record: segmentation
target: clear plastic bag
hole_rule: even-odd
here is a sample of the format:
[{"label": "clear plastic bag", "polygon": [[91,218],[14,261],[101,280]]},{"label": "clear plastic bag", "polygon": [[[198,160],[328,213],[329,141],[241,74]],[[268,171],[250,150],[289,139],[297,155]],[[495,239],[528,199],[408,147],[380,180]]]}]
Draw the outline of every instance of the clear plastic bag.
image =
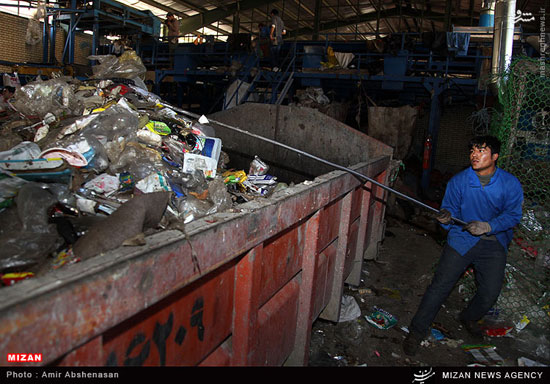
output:
[{"label": "clear plastic bag", "polygon": [[24,141],[7,151],[0,152],[0,160],[25,160],[34,159],[38,158],[41,152],[40,148],[37,144],[32,142]]},{"label": "clear plastic bag", "polygon": [[33,17],[29,19],[26,34],[25,42],[29,45],[36,45],[42,42],[42,30],[41,26],[40,19],[44,18],[46,12],[45,5],[39,3],[37,10],[33,16]]},{"label": "clear plastic bag", "polygon": [[32,182],[26,184],[20,189],[15,201],[16,203],[18,214],[22,224],[22,230],[26,232],[40,233],[44,232],[48,232],[48,219],[47,212],[50,206],[51,206],[57,202],[56,197],[48,190],[46,185]]},{"label": "clear plastic bag", "polygon": [[89,60],[97,60],[99,64],[92,67],[93,74],[93,78],[98,79],[120,78],[133,79],[142,75],[146,72],[146,68],[143,64],[139,56],[133,50],[127,50],[119,58],[114,55],[93,55],[88,57]]},{"label": "clear plastic bag", "polygon": [[4,171],[0,170],[0,203],[5,199],[9,199],[15,197],[17,193],[28,181],[23,179],[4,172]]},{"label": "clear plastic bag", "polygon": [[165,166],[160,156],[159,152],[135,142],[130,142],[125,144],[118,157],[111,159],[109,170],[112,174],[124,172],[129,172],[136,180],[140,180],[146,177],[152,173],[161,172],[165,172]]},{"label": "clear plastic bag", "polygon": [[49,224],[48,209],[59,200],[48,189],[46,184],[30,182],[21,187],[15,200],[16,204],[15,209],[19,223],[12,222],[10,228],[4,232],[0,238],[0,248],[2,252],[0,259],[0,270],[29,268],[44,261],[50,254],[63,244],[63,239],[59,236],[55,224]]},{"label": "clear plastic bag", "polygon": [[180,218],[186,223],[196,220],[207,215],[210,208],[211,208],[212,204],[206,200],[201,200],[191,195],[186,198],[187,199],[182,199],[178,208],[179,213],[180,211]]},{"label": "clear plastic bag", "polygon": [[73,86],[67,82],[64,78],[56,78],[44,81],[34,81],[27,84],[16,90],[12,104],[16,110],[26,116],[37,116],[42,120],[49,112],[58,117],[69,115],[81,115],[83,107],[79,105],[73,91]]},{"label": "clear plastic bag", "polygon": [[54,144],[54,146],[69,148],[79,152],[88,160],[88,164],[84,168],[85,170],[92,171],[96,173],[100,173],[106,170],[110,164],[105,147],[100,139],[93,135],[85,135],[82,133],[69,136],[63,140]]},{"label": "clear plastic bag", "polygon": [[117,140],[120,138],[128,138],[136,135],[137,126],[139,125],[139,118],[138,114],[121,105],[114,105],[102,112],[82,130],[82,135],[89,138],[90,134],[99,138],[103,137],[108,141]]},{"label": "clear plastic bag", "polygon": [[210,182],[209,191],[210,200],[212,201],[214,210],[212,209],[213,212],[208,213],[221,212],[226,211],[232,207],[232,199],[230,194],[228,192],[222,177],[218,177]]},{"label": "clear plastic bag", "polygon": [[181,141],[169,137],[165,139],[164,138],[163,143],[168,150],[168,154],[171,160],[176,163],[183,165],[184,157],[184,153],[189,151],[191,148],[185,143]]},{"label": "clear plastic bag", "polygon": [[[232,200],[230,195],[227,191],[223,178],[218,177],[208,183],[208,192],[207,194],[190,191],[187,194],[186,199],[181,199],[179,203],[178,210],[180,213],[180,217],[186,223],[208,215],[229,210],[232,206]],[[201,178],[200,176],[198,176],[193,178],[194,182]],[[200,186],[198,185],[194,188],[200,191]],[[201,172],[195,172],[196,174]]]}]

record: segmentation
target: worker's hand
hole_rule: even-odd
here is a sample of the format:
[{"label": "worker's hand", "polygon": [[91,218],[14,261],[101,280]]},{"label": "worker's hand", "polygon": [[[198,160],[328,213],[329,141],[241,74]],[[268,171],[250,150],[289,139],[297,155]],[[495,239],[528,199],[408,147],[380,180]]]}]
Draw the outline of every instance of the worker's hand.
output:
[{"label": "worker's hand", "polygon": [[451,222],[452,218],[451,212],[445,209],[441,209],[435,216],[436,220],[442,224],[448,224]]},{"label": "worker's hand", "polygon": [[491,227],[489,223],[487,222],[475,221],[471,221],[464,226],[463,229],[466,230],[475,236],[480,236],[487,233],[491,231]]}]

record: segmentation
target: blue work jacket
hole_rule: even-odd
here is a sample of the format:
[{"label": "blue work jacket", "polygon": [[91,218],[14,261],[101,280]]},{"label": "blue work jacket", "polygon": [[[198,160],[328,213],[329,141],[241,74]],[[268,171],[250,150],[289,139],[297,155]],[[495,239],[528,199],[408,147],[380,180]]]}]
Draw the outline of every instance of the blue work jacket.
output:
[{"label": "blue work jacket", "polygon": [[[522,217],[523,191],[519,180],[511,174],[497,167],[496,171],[487,185],[483,186],[474,170],[470,166],[453,177],[448,183],[441,208],[450,211],[452,216],[465,222],[476,221],[488,222],[492,230],[486,235],[495,235],[506,251],[513,236],[513,227],[519,223]],[[460,225],[453,223],[441,226],[449,231],[447,237],[447,243],[463,256],[480,240],[480,236],[473,236]]]}]

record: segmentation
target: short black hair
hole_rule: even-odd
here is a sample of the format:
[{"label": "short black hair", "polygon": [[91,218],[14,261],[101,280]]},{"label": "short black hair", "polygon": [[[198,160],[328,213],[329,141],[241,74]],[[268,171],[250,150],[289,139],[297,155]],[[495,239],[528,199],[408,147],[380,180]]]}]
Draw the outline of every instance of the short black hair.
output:
[{"label": "short black hair", "polygon": [[7,90],[11,93],[13,93],[11,94],[15,93],[15,87],[9,86],[5,86],[3,89],[3,90]]},{"label": "short black hair", "polygon": [[170,12],[169,11],[166,15],[166,17],[174,16],[174,14]]},{"label": "short black hair", "polygon": [[468,146],[469,150],[470,150],[476,147],[480,147],[485,146],[491,149],[491,154],[499,154],[501,147],[501,143],[499,139],[494,136],[488,135],[480,135],[482,136],[477,136],[471,139]]},{"label": "short black hair", "polygon": [[271,12],[272,15],[278,15],[279,13],[277,9],[272,9]]}]

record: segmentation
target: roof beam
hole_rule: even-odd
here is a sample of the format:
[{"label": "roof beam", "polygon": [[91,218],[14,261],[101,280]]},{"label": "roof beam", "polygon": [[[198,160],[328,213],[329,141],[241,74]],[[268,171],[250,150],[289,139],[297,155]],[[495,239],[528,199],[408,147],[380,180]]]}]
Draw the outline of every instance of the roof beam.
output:
[{"label": "roof beam", "polygon": [[180,21],[180,33],[185,34],[190,33],[203,27],[216,22],[236,13],[238,10],[243,11],[261,7],[261,6],[272,2],[272,0],[241,0],[238,7],[236,3],[230,4],[223,8],[218,8],[208,11],[203,12]]},{"label": "roof beam", "polygon": [[313,11],[310,9],[304,4],[300,1],[296,0],[294,0],[294,3],[302,9],[304,9],[310,16],[314,16],[315,15]]},{"label": "roof beam", "polygon": [[[446,15],[444,14],[433,12],[421,11],[408,7],[403,7],[401,11],[397,7],[395,8],[381,10],[380,16],[385,18],[400,17],[406,17],[415,18],[422,17],[426,19],[437,21],[444,22]],[[328,30],[349,25],[367,23],[376,21],[378,16],[377,12],[370,12],[372,13],[365,14],[355,17],[349,18],[344,21],[332,21],[319,24],[319,31]],[[302,35],[314,34],[313,28],[306,27],[288,32],[289,38],[295,38]],[[459,25],[469,25],[470,21],[470,16],[466,16],[464,17],[453,17],[453,20]],[[479,18],[479,14],[474,13],[474,18]]]},{"label": "roof beam", "polygon": [[[377,12],[372,12],[367,14],[363,14],[356,17],[349,18],[343,21],[339,20],[322,23],[320,23],[319,27],[319,31],[328,30],[333,29],[337,27],[342,27],[355,24],[359,24],[371,22],[376,21],[378,16]],[[302,35],[313,34],[314,32],[313,28],[301,28],[297,30],[292,31],[288,32],[289,38],[296,37]],[[395,8],[388,10],[383,10],[381,13],[386,17],[391,17],[398,16],[399,14],[398,10]]]},{"label": "roof beam", "polygon": [[[369,0],[369,2],[371,5],[378,13],[385,9],[381,3],[381,1],[379,0],[377,5],[374,4],[373,0]],[[388,18],[385,18],[383,19],[390,32],[393,33],[395,32],[393,28],[388,21]],[[377,19],[377,27],[376,32],[378,35],[379,31],[379,19]]]},{"label": "roof beam", "polygon": [[311,16],[315,19],[315,13],[311,10],[304,4],[303,5],[302,1],[297,0],[293,0],[293,1],[296,5],[298,8],[298,13],[295,18],[295,20],[297,23],[297,25],[303,25],[307,26],[308,24],[307,22],[302,19],[300,19],[300,10],[302,9]]},{"label": "roof beam", "polygon": [[[273,0],[241,0],[238,8],[236,3],[231,4],[211,10],[205,10],[196,15],[191,16],[187,16],[168,7],[164,6],[153,0],[141,0],[146,3],[177,14],[183,18],[180,21],[180,31],[181,35],[195,32],[203,27],[207,27],[234,14],[239,10],[261,9],[262,6],[273,3]],[[409,18],[414,18],[422,17],[426,19],[444,22],[449,15],[434,12],[427,10],[417,10],[408,5],[401,7],[395,7],[391,9],[379,9],[378,12],[373,12],[356,16],[345,20],[335,20],[319,24],[319,31],[328,30],[355,24],[360,24],[373,22],[377,20],[378,14],[380,11],[380,18],[390,18],[394,17]],[[305,26],[288,32],[288,38],[294,38],[304,35],[312,35],[314,32],[314,28],[309,26]],[[479,18],[479,14],[475,12],[465,17],[453,17],[453,21],[460,25],[470,25],[473,18]],[[175,0],[180,4],[193,7],[191,3],[185,1]],[[334,9],[329,8],[334,14]],[[324,2],[327,0],[320,0]]]},{"label": "roof beam", "polygon": [[[405,8],[405,14],[411,17],[421,17],[422,15],[426,19],[443,22],[450,16],[448,15],[431,11],[420,11],[415,9],[409,8]],[[455,16],[449,15],[452,17],[452,21],[456,22],[460,25],[469,25],[472,17],[475,21],[479,20],[479,12],[473,12],[471,17],[470,15],[466,16]]]},{"label": "roof beam", "polygon": [[[348,5],[349,5],[356,15],[356,16],[360,16],[361,14],[359,10],[351,3],[351,0],[345,0]],[[373,33],[374,31],[374,30],[372,26],[368,23],[366,24]],[[364,39],[365,39],[360,33],[359,35],[360,37]],[[355,24],[356,26],[358,25],[356,24]]]},{"label": "roof beam", "polygon": [[[191,17],[184,13],[153,0],[139,0],[144,3],[160,9],[168,13],[172,13],[177,16],[179,16],[182,20]],[[213,25],[211,26],[205,26],[219,33],[224,34],[228,32]],[[176,2],[180,4],[190,8],[191,9],[198,10],[194,8],[195,6],[185,2],[179,1]],[[197,35],[201,34],[197,31],[193,31],[189,33]]]},{"label": "roof beam", "polygon": [[[336,21],[340,20],[340,16],[338,12],[338,9],[336,11],[334,8],[327,0],[323,0],[323,6],[327,8],[336,16]],[[336,29],[341,26],[342,25],[338,25],[336,28]],[[346,25],[342,26],[344,27],[344,28],[348,26]],[[339,0],[338,2],[338,6],[339,8]]]}]

